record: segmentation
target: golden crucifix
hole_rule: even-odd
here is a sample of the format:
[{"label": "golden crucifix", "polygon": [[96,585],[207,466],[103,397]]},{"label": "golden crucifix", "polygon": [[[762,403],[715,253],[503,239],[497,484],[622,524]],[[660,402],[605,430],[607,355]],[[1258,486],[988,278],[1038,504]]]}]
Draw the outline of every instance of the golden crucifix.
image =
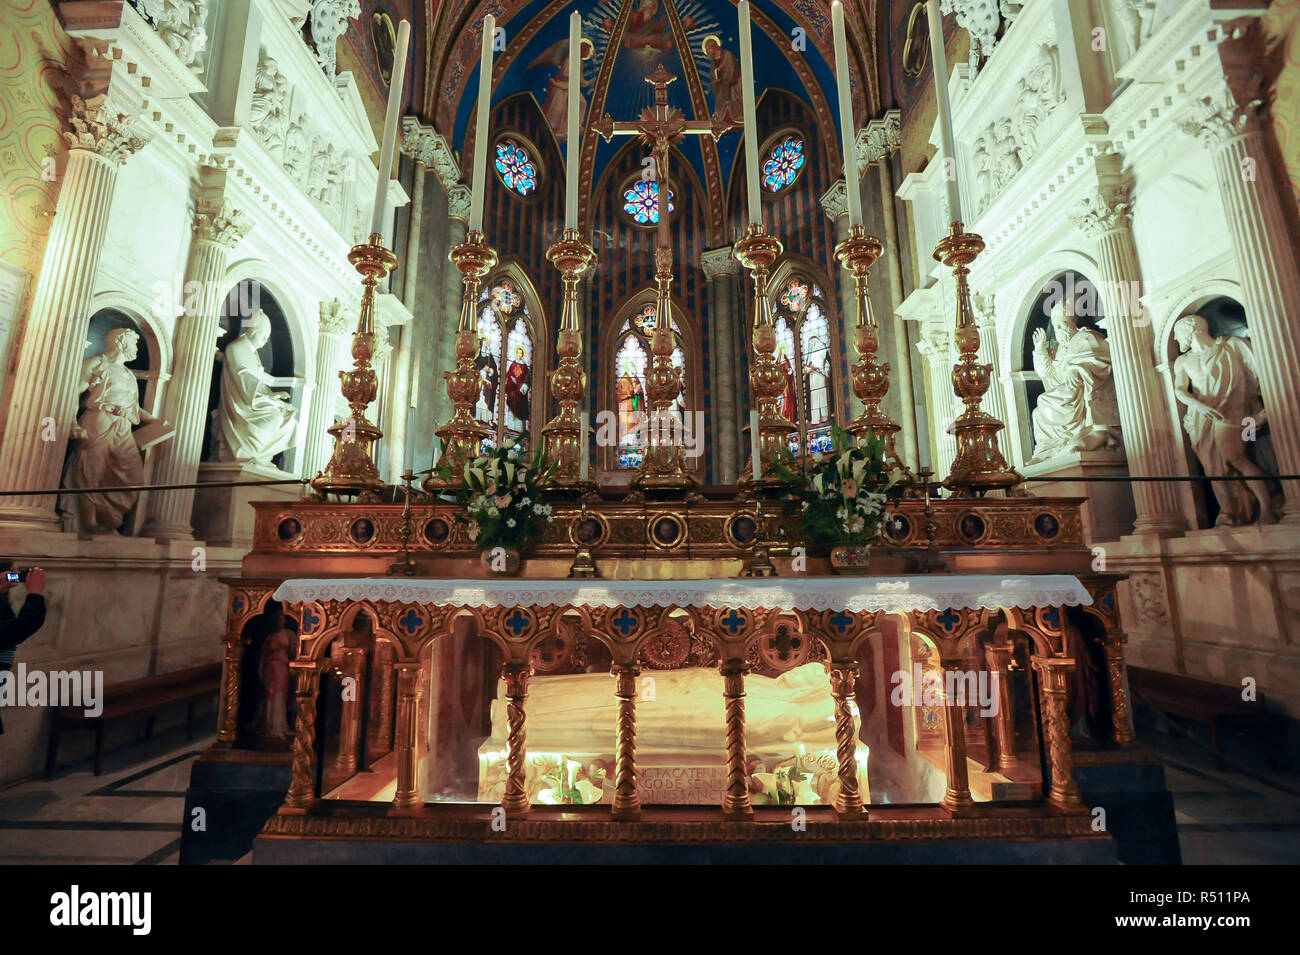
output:
[{"label": "golden crucifix", "polygon": [[607,143],[616,135],[637,135],[650,148],[658,208],[654,256],[657,289],[655,327],[650,341],[654,359],[645,384],[650,407],[647,447],[634,486],[650,489],[684,489],[694,487],[695,479],[685,471],[681,442],[682,424],[672,407],[684,388],[679,369],[672,364],[672,355],[676,344],[672,326],[670,295],[673,273],[673,258],[669,228],[669,148],[689,134],[718,136],[732,125],[718,126],[710,120],[686,120],[681,110],[668,104],[668,85],[677,79],[660,64],[645,80],[654,86],[654,105],[645,107],[637,120],[616,122],[607,113],[592,127]]}]

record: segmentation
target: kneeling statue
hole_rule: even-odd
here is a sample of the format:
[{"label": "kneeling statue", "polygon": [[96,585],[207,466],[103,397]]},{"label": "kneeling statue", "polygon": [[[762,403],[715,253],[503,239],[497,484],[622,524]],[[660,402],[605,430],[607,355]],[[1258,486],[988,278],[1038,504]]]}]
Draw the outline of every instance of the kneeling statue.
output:
[{"label": "kneeling statue", "polygon": [[291,445],[296,425],[294,408],[287,401],[287,395],[271,389],[271,379],[262,366],[258,351],[269,339],[271,331],[270,322],[260,309],[246,320],[243,333],[226,346],[221,381],[220,403],[217,411],[214,456],[217,460],[270,465],[271,459]]},{"label": "kneeling statue", "polygon": [[1119,447],[1119,423],[1118,406],[1112,377],[1109,344],[1095,329],[1078,327],[1071,309],[1063,303],[1056,303],[1051,312],[1051,323],[1056,336],[1056,346],[1049,346],[1045,329],[1037,329],[1033,334],[1033,366],[1045,386],[1032,415],[1034,454],[1029,464],[1034,464],[1063,453]]}]

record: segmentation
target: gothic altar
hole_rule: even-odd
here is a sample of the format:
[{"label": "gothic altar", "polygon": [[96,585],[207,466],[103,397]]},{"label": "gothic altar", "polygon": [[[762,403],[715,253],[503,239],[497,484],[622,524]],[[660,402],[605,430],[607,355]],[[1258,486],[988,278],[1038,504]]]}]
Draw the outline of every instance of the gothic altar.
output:
[{"label": "gothic altar", "polygon": [[[196,771],[284,767],[286,788],[254,844],[257,861],[538,861],[558,844],[585,861],[719,860],[747,847],[780,860],[808,845],[852,861],[996,859],[1114,861],[1117,846],[1087,806],[1077,775],[1130,825],[1119,790],[1155,787],[1133,742],[1115,576],[1096,566],[1083,534],[1082,498],[1029,496],[998,446],[1003,423],[980,406],[990,384],[966,279],[984,240],[964,230],[954,182],[951,227],[934,252],[956,280],[953,391],[965,408],[950,424],[958,453],[941,484],[910,470],[894,446],[900,427],[881,407],[891,385],[867,291],[868,271],[882,252],[850,190],[848,234],[835,251],[854,292],[852,383],[862,410],[819,447],[791,421],[767,282],[784,246],[763,224],[753,137],[746,137],[749,216],[734,255],[752,277],[749,460],[736,486],[701,486],[686,464],[683,388],[672,325],[673,238],[657,196],[668,193],[670,146],[684,138],[755,128],[748,3],[740,3],[743,117],[687,121],[667,96],[673,77],[661,64],[648,75],[654,99],[634,121],[590,117],[588,133],[640,137],[654,166],[655,316],[646,333],[652,357],[634,411],[649,413],[616,440],[637,445],[636,475],[627,487],[592,480],[590,428],[577,283],[596,255],[579,226],[577,162],[566,165],[565,228],[547,252],[565,285],[550,385],[554,411],[537,450],[524,438],[511,450],[481,421],[500,380],[482,354],[476,309],[498,256],[482,228],[487,139],[476,140],[468,235],[449,252],[464,281],[454,367],[443,375],[453,411],[439,430],[440,458],[420,483],[408,462],[400,488],[384,484],[375,463],[374,301],[377,287],[398,263],[377,232],[351,252],[364,289],[349,371],[340,375],[350,414],[329,428],[335,451],[303,500],[254,502],[253,547],[232,579],[218,744]],[[831,493],[844,496],[830,536],[807,522]],[[846,176],[855,183],[847,84],[840,84]],[[506,407],[520,419],[525,376],[512,366],[505,385]],[[843,9],[832,5],[839,76],[845,76]],[[484,18],[481,76],[491,76],[493,17]],[[581,18],[570,19],[570,68],[578,70]],[[480,83],[479,120],[485,126],[492,84]],[[568,109],[568,142],[579,141],[578,110]]]}]

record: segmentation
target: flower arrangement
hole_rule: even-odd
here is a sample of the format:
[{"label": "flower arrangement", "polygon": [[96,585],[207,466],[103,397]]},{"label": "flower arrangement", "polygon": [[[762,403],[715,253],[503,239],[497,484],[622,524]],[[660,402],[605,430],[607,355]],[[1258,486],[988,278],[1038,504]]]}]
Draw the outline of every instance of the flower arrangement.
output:
[{"label": "flower arrangement", "polygon": [[543,450],[526,458],[516,442],[485,452],[465,464],[460,475],[455,475],[449,465],[441,465],[434,471],[449,482],[459,476],[462,483],[456,489],[457,499],[466,509],[455,517],[458,521],[469,525],[469,534],[481,553],[500,546],[522,550],[531,540],[542,533],[544,523],[553,522],[552,507],[541,501],[540,486],[558,468],[556,463],[548,461]]},{"label": "flower arrangement", "polygon": [[885,440],[871,433],[856,441],[841,428],[832,427],[832,450],[820,456],[797,459],[788,452],[770,468],[770,473],[785,484],[800,503],[800,529],[804,536],[819,549],[839,545],[864,546],[876,540],[884,524],[889,492],[902,476],[898,469],[889,470],[885,460]]}]

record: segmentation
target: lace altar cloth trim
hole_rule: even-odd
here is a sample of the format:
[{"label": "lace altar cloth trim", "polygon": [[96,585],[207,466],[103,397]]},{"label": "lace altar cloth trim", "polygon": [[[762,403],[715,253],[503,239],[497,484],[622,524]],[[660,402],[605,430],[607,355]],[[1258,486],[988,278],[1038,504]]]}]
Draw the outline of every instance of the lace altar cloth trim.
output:
[{"label": "lace altar cloth trim", "polygon": [[465,607],[506,606],[652,607],[657,606],[826,611],[907,613],[912,611],[1017,608],[1090,605],[1093,598],[1074,575],[946,575],[905,577],[892,579],[823,577],[649,581],[640,580],[581,582],[570,580],[476,580],[364,578],[288,579],[273,594],[278,601],[293,603],[326,600],[364,600]]}]

